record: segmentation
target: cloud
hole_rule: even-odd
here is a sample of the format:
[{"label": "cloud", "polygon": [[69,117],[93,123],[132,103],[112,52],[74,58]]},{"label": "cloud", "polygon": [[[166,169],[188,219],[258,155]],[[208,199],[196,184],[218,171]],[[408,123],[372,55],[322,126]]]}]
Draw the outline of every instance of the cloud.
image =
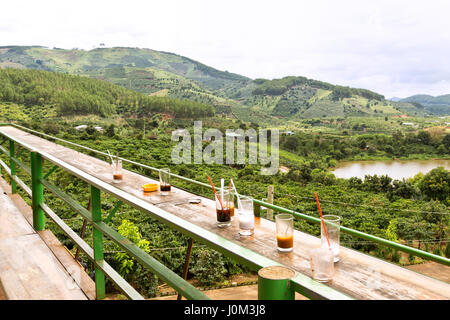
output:
[{"label": "cloud", "polygon": [[439,94],[450,93],[450,38],[449,1],[358,1],[354,0],[328,1],[272,1],[230,0],[226,2],[200,0],[186,1],[167,0],[163,2],[124,1],[91,1],[81,0],[74,3],[59,1],[29,1],[18,0],[2,3],[2,19],[0,23],[0,45],[28,45],[35,44],[54,47],[90,49],[102,42],[109,46],[123,46],[140,47],[173,52],[196,60],[219,69],[242,74],[251,77],[277,78],[289,75],[300,75],[337,84],[368,88],[388,96],[404,96],[418,93]]}]

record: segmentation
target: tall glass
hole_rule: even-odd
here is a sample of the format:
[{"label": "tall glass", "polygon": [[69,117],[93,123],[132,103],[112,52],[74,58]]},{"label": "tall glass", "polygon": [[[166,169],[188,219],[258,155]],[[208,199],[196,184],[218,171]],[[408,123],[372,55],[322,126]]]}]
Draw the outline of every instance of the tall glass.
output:
[{"label": "tall glass", "polygon": [[238,210],[238,215],[240,232],[238,233],[242,236],[249,236],[253,234],[254,230],[255,220],[253,208],[253,200],[251,199],[244,199],[237,202],[240,206]]},{"label": "tall glass", "polygon": [[160,186],[160,194],[166,196],[164,195],[168,195],[171,190],[170,177],[170,169],[168,168],[164,168],[159,170]]},{"label": "tall glass", "polygon": [[[231,226],[231,214],[230,210],[231,204],[230,198],[231,200],[231,193],[227,190],[223,190],[218,193],[216,199],[216,205],[217,223],[218,227],[222,228]],[[234,205],[233,203],[233,207],[234,209]],[[219,197],[220,201],[218,199]]]},{"label": "tall glass", "polygon": [[294,236],[293,231],[293,215],[289,214],[278,214],[275,218],[276,222],[277,244],[277,249],[282,252],[289,252],[293,250],[293,240]]},{"label": "tall glass", "polygon": [[[323,217],[326,229],[326,230],[326,235],[323,225],[321,222],[321,245],[325,248],[329,248],[328,242],[329,239],[330,244],[334,257],[334,262],[339,261],[340,241],[340,223],[341,217],[334,215],[324,215]],[[326,236],[327,233],[328,237],[328,241]]]},{"label": "tall glass", "polygon": [[310,255],[310,261],[312,276],[312,278],[320,282],[326,282],[331,281],[334,274],[334,256],[332,252],[329,248],[322,247],[311,250]]},{"label": "tall glass", "polygon": [[112,166],[113,170],[113,182],[116,183],[120,182],[123,178],[122,169],[122,160],[117,159],[117,160],[113,162]]}]

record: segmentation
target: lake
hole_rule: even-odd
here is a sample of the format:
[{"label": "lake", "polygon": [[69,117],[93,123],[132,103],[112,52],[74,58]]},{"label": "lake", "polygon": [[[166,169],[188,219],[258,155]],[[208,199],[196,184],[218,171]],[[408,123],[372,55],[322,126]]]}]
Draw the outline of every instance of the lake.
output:
[{"label": "lake", "polygon": [[389,160],[387,161],[360,161],[342,162],[333,172],[336,177],[347,179],[353,177],[357,177],[363,179],[365,175],[387,175],[394,179],[400,180],[404,178],[411,178],[420,172],[425,174],[435,168],[441,166],[450,171],[450,160]]}]

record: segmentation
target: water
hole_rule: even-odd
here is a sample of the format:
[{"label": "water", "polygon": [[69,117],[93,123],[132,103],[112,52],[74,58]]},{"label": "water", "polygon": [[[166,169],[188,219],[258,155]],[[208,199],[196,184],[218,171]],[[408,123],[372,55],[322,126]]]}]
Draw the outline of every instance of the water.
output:
[{"label": "water", "polygon": [[363,179],[365,175],[388,175],[393,179],[397,179],[399,180],[413,177],[420,172],[425,174],[437,167],[441,166],[450,171],[450,160],[391,160],[389,161],[359,161],[345,162],[341,163],[337,169],[333,172],[336,177],[347,179],[353,177],[357,177]]}]

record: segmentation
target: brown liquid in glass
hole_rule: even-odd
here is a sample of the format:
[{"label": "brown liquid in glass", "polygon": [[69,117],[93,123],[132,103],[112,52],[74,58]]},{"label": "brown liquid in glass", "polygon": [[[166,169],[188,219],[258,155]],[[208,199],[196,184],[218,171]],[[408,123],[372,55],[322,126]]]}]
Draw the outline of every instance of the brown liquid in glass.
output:
[{"label": "brown liquid in glass", "polygon": [[171,191],[171,185],[160,185],[160,191],[165,192]]},{"label": "brown liquid in glass", "polygon": [[293,247],[293,235],[283,236],[277,235],[277,244],[279,248],[288,249]]},{"label": "brown liquid in glass", "polygon": [[231,221],[231,217],[230,208],[225,208],[223,209],[216,209],[217,217],[217,221],[220,222],[227,222]]}]

